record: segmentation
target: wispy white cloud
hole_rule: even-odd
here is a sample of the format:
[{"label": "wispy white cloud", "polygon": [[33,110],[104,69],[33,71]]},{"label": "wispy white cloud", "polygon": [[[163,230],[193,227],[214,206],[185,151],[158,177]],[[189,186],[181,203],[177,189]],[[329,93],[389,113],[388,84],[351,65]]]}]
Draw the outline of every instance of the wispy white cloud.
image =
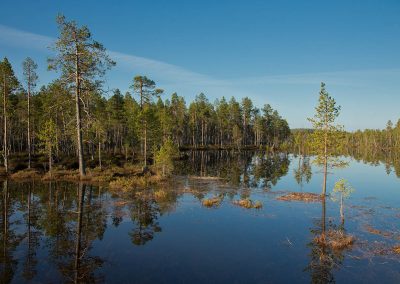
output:
[{"label": "wispy white cloud", "polygon": [[[131,71],[134,70],[146,73],[150,73],[158,77],[162,77],[166,81],[174,81],[178,80],[183,83],[192,82],[198,82],[198,84],[213,85],[220,85],[226,83],[222,81],[213,79],[206,75],[200,74],[172,64],[147,58],[114,51],[108,51],[110,57],[118,63],[117,66],[127,71]],[[2,25],[0,25],[0,43],[12,46],[39,50],[42,51],[48,51],[48,48],[54,43],[56,39],[52,37],[42,35],[24,31]]]},{"label": "wispy white cloud", "polygon": [[[381,98],[389,93],[393,99],[400,73],[400,69],[353,70],[347,71],[278,75],[270,75],[221,79],[205,74],[198,73],[183,67],[161,61],[115,51],[109,51],[110,56],[117,62],[117,66],[108,75],[108,83],[110,88],[119,87],[128,89],[134,74],[144,74],[155,80],[167,93],[176,91],[190,102],[198,92],[204,92],[212,99],[223,96],[227,97],[234,96],[240,99],[245,96],[251,97],[256,105],[260,106],[266,102],[270,103],[280,111],[284,117],[288,117],[291,125],[295,127],[303,127],[306,121],[304,113],[312,113],[320,82],[324,80],[328,85],[328,89],[344,103],[351,106],[363,104],[363,108],[352,108],[354,115],[343,112],[343,116],[346,121],[356,121],[359,126],[360,117],[369,118],[362,110],[385,108],[386,110],[395,104],[387,106]],[[56,38],[28,32],[6,26],[0,24],[0,46],[6,46],[32,50],[36,50],[47,55],[51,52],[48,48],[55,42]],[[397,113],[397,109],[392,107],[391,113]],[[365,99],[365,95],[369,97],[368,103]]]},{"label": "wispy white cloud", "polygon": [[55,39],[50,37],[33,33],[28,32],[13,28],[2,25],[0,25],[0,43],[6,44],[8,45],[26,48],[33,48],[37,50],[45,50],[53,43]]},{"label": "wispy white cloud", "polygon": [[[222,79],[218,79],[205,74],[198,73],[179,66],[161,61],[115,51],[109,51],[110,56],[116,61],[118,70],[125,72],[131,72],[145,74],[162,81],[164,85],[172,87],[177,85],[186,87],[193,86],[198,87],[220,91],[224,90],[229,93],[248,95],[248,91],[240,92],[240,90],[247,90],[249,86],[253,89],[258,86],[262,87],[270,85],[318,85],[322,81],[327,81],[330,85],[345,86],[354,86],[364,84],[366,80],[380,80],[383,78],[391,78],[400,76],[400,69],[357,70],[350,71],[324,72],[300,74],[274,75]],[[52,45],[56,39],[52,37],[47,36],[24,31],[3,25],[0,25],[0,44],[4,44],[19,47],[33,49],[50,52],[48,47]]]}]

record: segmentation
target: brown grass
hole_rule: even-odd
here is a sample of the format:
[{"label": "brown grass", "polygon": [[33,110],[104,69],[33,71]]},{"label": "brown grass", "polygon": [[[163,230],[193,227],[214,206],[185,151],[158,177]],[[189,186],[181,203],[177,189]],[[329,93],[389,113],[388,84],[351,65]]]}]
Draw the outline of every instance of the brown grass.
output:
[{"label": "brown grass", "polygon": [[260,201],[255,201],[254,205],[252,206],[256,209],[260,209],[264,206],[263,205]]},{"label": "brown grass", "polygon": [[60,169],[56,169],[51,172],[52,173],[47,172],[42,178],[42,180],[46,181],[49,180],[58,180],[71,181],[75,181],[80,180],[80,178],[78,170],[70,170]]},{"label": "brown grass", "polygon": [[322,197],[320,194],[301,192],[292,192],[282,196],[280,196],[276,199],[278,200],[285,201],[294,201],[313,202],[318,202],[322,201]]},{"label": "brown grass", "polygon": [[347,234],[346,234],[341,230],[333,230],[333,229],[328,231],[324,234],[322,234],[314,238],[314,241],[318,244],[322,246],[330,247],[334,250],[341,250],[345,249],[350,248],[352,247],[355,241],[355,240],[354,236]]},{"label": "brown grass", "polygon": [[111,190],[117,190],[128,191],[132,189],[141,188],[143,188],[147,186],[164,182],[166,179],[158,175],[146,175],[142,176],[135,176],[123,177],[119,177],[109,183],[109,186]]},{"label": "brown grass", "polygon": [[236,200],[233,201],[233,204],[247,209],[251,209],[253,208],[258,209],[262,208],[263,205],[262,204],[260,201],[256,201],[254,202],[251,200],[247,198],[244,199]]},{"label": "brown grass", "polygon": [[26,180],[37,179],[41,177],[41,173],[38,170],[34,169],[25,169],[12,174],[10,177],[15,180]]},{"label": "brown grass", "polygon": [[400,245],[397,245],[392,248],[394,253],[396,254],[400,254]]},{"label": "brown grass", "polygon": [[204,199],[203,198],[202,203],[203,206],[211,208],[212,207],[217,207],[221,204],[222,200],[220,197],[213,197],[208,199]]}]

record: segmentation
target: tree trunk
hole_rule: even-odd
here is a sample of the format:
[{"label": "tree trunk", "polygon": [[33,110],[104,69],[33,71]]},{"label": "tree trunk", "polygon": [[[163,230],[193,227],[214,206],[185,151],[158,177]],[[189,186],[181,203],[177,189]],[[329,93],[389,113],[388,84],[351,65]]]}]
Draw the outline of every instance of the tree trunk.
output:
[{"label": "tree trunk", "polygon": [[144,167],[147,167],[147,121],[145,121],[144,124]]},{"label": "tree trunk", "polygon": [[202,137],[202,146],[204,146],[204,120],[202,120],[201,129],[202,135],[201,133]]},{"label": "tree trunk", "polygon": [[322,220],[321,225],[322,225],[321,230],[322,232],[320,233],[324,236],[325,236],[326,228],[326,199],[325,194],[322,198]]},{"label": "tree trunk", "polygon": [[98,154],[99,166],[100,170],[102,169],[102,165],[101,154],[101,142],[99,142],[98,145]]},{"label": "tree trunk", "polygon": [[29,71],[28,85],[27,104],[27,110],[28,114],[27,123],[27,138],[28,156],[28,169],[32,168],[31,167],[31,149],[30,124],[30,104],[31,90],[30,88],[31,84],[30,73]]},{"label": "tree trunk", "polygon": [[4,127],[3,132],[4,130],[3,139],[3,152],[4,162],[5,172],[8,173],[8,158],[7,131],[7,109],[6,104],[7,100],[6,81],[6,76],[4,72],[3,91],[3,107],[4,123]]},{"label": "tree trunk", "polygon": [[340,210],[341,222],[342,226],[344,226],[344,205],[343,194],[341,194],[340,206]]},{"label": "tree trunk", "polygon": [[83,146],[82,130],[81,115],[80,94],[80,80],[79,63],[78,65],[79,59],[78,48],[76,45],[75,53],[76,51],[75,58],[75,66],[76,70],[75,77],[75,81],[76,87],[75,85],[76,99],[76,122],[78,154],[79,171],[81,178],[85,176],[86,174],[84,159]]},{"label": "tree trunk", "polygon": [[50,145],[49,154],[49,171],[51,177],[52,174],[52,150]]},{"label": "tree trunk", "polygon": [[328,135],[327,130],[328,132],[327,125],[327,119],[325,116],[325,127],[324,144],[324,172],[323,185],[323,189],[322,193],[325,197],[326,193],[327,178],[328,154],[327,147],[328,139]]},{"label": "tree trunk", "polygon": [[81,255],[80,257],[81,245],[81,241],[82,221],[82,214],[84,202],[84,197],[85,191],[84,186],[81,182],[78,186],[79,188],[79,193],[78,210],[76,234],[75,258],[74,266],[75,274],[75,283],[79,283],[79,277],[80,261]]}]

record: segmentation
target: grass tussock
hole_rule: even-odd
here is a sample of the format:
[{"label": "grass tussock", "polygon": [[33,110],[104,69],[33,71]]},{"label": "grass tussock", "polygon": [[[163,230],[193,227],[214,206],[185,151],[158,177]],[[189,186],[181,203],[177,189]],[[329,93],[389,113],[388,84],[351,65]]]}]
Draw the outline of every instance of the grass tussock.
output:
[{"label": "grass tussock", "polygon": [[315,237],[314,241],[319,245],[332,248],[334,250],[340,250],[347,249],[352,247],[355,241],[355,239],[353,235],[347,234],[341,230],[335,230],[331,229],[333,230],[329,230],[324,234],[322,234],[316,237]]},{"label": "grass tussock", "polygon": [[202,201],[202,205],[209,208],[213,207],[217,207],[221,204],[222,200],[220,197],[211,197],[213,198],[203,199]]},{"label": "grass tussock", "polygon": [[111,190],[117,190],[128,191],[132,189],[141,188],[143,188],[149,185],[151,185],[163,182],[165,179],[162,177],[158,175],[148,175],[138,176],[134,175],[136,176],[123,177],[119,177],[109,183],[109,186]]},{"label": "grass tussock", "polygon": [[393,247],[393,252],[396,254],[400,255],[400,245],[397,245]]},{"label": "grass tussock", "polygon": [[38,179],[41,177],[41,173],[38,170],[34,169],[25,169],[23,170],[22,170],[12,174],[10,177],[14,180],[25,180]]},{"label": "grass tussock", "polygon": [[318,202],[322,201],[322,196],[319,194],[303,192],[292,192],[285,195],[283,195],[278,197],[277,200],[286,201],[293,201],[312,202]]},{"label": "grass tussock", "polygon": [[254,202],[251,200],[247,198],[246,199],[242,199],[233,201],[233,204],[239,206],[243,208],[250,209],[254,208],[256,209],[260,209],[264,206],[263,205],[260,201],[256,201]]},{"label": "grass tussock", "polygon": [[42,180],[46,181],[53,180],[74,181],[80,180],[79,170],[70,170],[60,169],[56,169],[51,172],[47,172],[42,178]]},{"label": "grass tussock", "polygon": [[89,170],[87,175],[89,176],[91,181],[96,182],[109,182],[113,180],[117,177],[123,176],[127,174],[125,169],[120,167],[114,166],[115,167],[111,167],[100,169],[99,167]]}]

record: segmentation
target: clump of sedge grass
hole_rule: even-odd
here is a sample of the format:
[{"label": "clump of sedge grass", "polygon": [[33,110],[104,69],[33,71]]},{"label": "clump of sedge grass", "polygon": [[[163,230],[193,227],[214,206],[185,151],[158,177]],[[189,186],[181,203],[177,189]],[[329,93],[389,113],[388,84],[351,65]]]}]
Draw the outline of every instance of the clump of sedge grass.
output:
[{"label": "clump of sedge grass", "polygon": [[211,197],[213,198],[205,199],[202,200],[202,204],[203,206],[211,208],[211,207],[215,207],[219,206],[222,200],[221,198],[217,197]]},{"label": "clump of sedge grass", "polygon": [[109,185],[110,189],[117,189],[125,191],[139,187],[145,187],[146,185],[146,181],[144,177],[138,177],[134,176],[136,177],[120,177],[112,181],[111,181]]},{"label": "clump of sedge grass", "polygon": [[50,172],[47,172],[42,178],[42,180],[58,180],[73,181],[80,180],[80,176],[78,171],[76,170],[55,169],[54,169]]},{"label": "clump of sedge grass", "polygon": [[41,175],[39,171],[35,169],[26,169],[22,170],[12,174],[11,177],[12,179],[16,180],[20,180],[35,179],[40,178]]},{"label": "clump of sedge grass", "polygon": [[165,179],[162,177],[158,175],[152,175],[146,174],[148,175],[139,176],[119,177],[109,183],[109,185],[110,189],[115,190],[121,190],[126,191],[137,188],[143,188],[149,185],[163,182]]},{"label": "clump of sedge grass", "polygon": [[257,209],[261,209],[263,207],[263,203],[262,205],[261,201],[255,201],[255,204],[254,202],[253,208]]},{"label": "clump of sedge grass", "polygon": [[352,247],[355,241],[355,240],[354,236],[345,233],[345,232],[341,230],[337,230],[331,229],[333,230],[329,230],[324,234],[322,234],[314,238],[314,241],[319,245],[332,248],[334,250],[341,250],[345,249],[350,248]]},{"label": "clump of sedge grass", "polygon": [[400,245],[397,245],[393,247],[393,252],[396,254],[400,254]]},{"label": "clump of sedge grass", "polygon": [[262,203],[260,201],[256,201],[254,202],[251,200],[247,198],[243,199],[233,201],[233,204],[247,209],[253,209],[251,208],[259,209],[263,207]]},{"label": "clump of sedge grass", "polygon": [[313,202],[318,202],[322,201],[322,196],[319,194],[303,192],[292,192],[285,195],[278,197],[277,200],[286,201],[294,201]]}]

